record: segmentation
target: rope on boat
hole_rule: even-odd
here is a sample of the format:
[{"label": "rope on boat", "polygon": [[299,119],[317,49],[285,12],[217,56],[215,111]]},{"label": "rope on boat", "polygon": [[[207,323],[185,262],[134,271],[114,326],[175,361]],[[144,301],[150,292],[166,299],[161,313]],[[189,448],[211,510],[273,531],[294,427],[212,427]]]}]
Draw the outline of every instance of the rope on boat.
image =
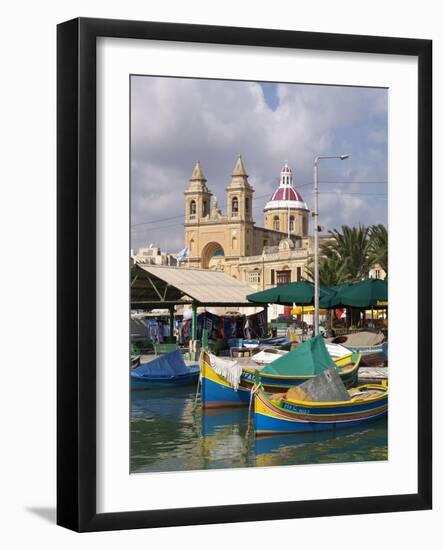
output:
[{"label": "rope on boat", "polygon": [[255,393],[257,393],[259,386],[259,385],[254,384],[251,389],[250,396],[249,406],[247,427],[246,436],[248,438],[250,430],[251,422],[251,415],[252,405]]},{"label": "rope on boat", "polygon": [[194,412],[197,406],[199,393],[200,389],[202,374],[201,363],[202,365],[202,359],[203,349],[200,353],[199,361],[200,371],[197,386],[196,392],[192,409],[192,412]]}]

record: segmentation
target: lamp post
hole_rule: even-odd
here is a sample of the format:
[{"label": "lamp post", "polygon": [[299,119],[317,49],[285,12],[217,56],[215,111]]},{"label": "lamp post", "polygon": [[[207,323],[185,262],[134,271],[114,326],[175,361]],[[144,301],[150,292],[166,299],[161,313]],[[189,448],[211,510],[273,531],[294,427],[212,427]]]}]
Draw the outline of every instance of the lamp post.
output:
[{"label": "lamp post", "polygon": [[344,155],[324,156],[317,156],[314,160],[314,212],[312,213],[314,225],[314,335],[319,335],[319,298],[320,292],[319,269],[319,254],[318,241],[319,225],[318,221],[319,217],[318,204],[318,163],[320,160],[331,159],[337,159],[344,160],[350,157],[345,153]]}]

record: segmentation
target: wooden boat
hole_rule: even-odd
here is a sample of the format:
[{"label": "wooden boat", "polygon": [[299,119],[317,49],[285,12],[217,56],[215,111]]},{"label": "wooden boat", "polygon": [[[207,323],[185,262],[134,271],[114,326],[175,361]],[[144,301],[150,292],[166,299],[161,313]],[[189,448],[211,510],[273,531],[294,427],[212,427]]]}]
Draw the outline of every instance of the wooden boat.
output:
[{"label": "wooden boat", "polygon": [[[256,365],[251,361],[248,365],[243,365],[239,362],[216,357],[206,351],[202,352],[200,359],[201,381],[202,385],[201,394],[202,406],[206,408],[215,407],[249,406],[251,390],[255,382],[255,373],[259,372],[260,382],[267,393],[281,393],[314,377],[325,368],[336,366],[340,376],[345,386],[350,387],[357,383],[360,360],[360,354],[354,353],[350,355],[348,364],[336,365],[327,352],[322,337],[318,336],[305,342],[295,350],[277,358],[274,362],[266,365]],[[317,371],[313,370],[308,374],[306,370],[301,374],[297,373],[295,362],[296,357],[303,354],[301,348],[313,341],[322,348],[326,363]],[[279,375],[278,362],[284,361],[284,367]]]},{"label": "wooden boat", "polygon": [[352,360],[352,356],[353,350],[350,349],[340,344],[334,343],[326,343],[326,348],[328,352],[331,356],[337,366],[343,366],[349,364]]},{"label": "wooden boat", "polygon": [[380,385],[366,385],[353,388],[350,392],[350,401],[323,402],[305,401],[293,399],[283,396],[274,396],[267,394],[262,387],[257,388],[254,398],[255,432],[258,436],[287,433],[296,433],[351,428],[362,425],[386,415],[388,408],[388,388]]},{"label": "wooden boat", "polygon": [[388,348],[388,343],[384,339],[384,335],[380,332],[376,333],[368,331],[363,331],[361,332],[338,336],[332,339],[326,344],[338,344],[344,346],[350,350],[356,352],[361,353],[363,359],[369,358],[374,356],[387,358]]},{"label": "wooden boat", "polygon": [[153,356],[151,360],[131,369],[130,375],[131,379],[131,390],[137,390],[168,386],[180,386],[197,384],[200,371],[198,364],[187,366],[180,351],[177,350],[164,355]]}]

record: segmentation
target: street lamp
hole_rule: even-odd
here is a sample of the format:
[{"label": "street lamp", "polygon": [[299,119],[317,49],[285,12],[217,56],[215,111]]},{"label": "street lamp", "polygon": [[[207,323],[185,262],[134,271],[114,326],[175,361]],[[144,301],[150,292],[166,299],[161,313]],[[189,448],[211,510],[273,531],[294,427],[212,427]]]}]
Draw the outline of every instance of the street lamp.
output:
[{"label": "street lamp", "polygon": [[319,335],[319,298],[320,292],[319,269],[319,256],[318,241],[319,225],[318,220],[319,216],[318,205],[318,163],[320,160],[331,159],[337,159],[344,160],[350,157],[345,153],[344,155],[326,156],[316,156],[314,162],[314,212],[312,213],[314,225],[314,335]]}]

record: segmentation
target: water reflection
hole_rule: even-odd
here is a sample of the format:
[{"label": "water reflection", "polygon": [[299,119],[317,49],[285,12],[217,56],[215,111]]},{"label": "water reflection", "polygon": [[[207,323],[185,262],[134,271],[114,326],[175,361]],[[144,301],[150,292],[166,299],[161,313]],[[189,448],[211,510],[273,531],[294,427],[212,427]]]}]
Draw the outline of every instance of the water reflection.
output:
[{"label": "water reflection", "polygon": [[302,434],[282,435],[255,438],[252,424],[248,423],[248,408],[202,410],[199,404],[195,405],[195,388],[170,388],[131,392],[131,472],[179,471],[186,470],[323,463],[377,460],[387,460],[387,420],[382,419],[363,428],[333,432],[319,432]]}]

